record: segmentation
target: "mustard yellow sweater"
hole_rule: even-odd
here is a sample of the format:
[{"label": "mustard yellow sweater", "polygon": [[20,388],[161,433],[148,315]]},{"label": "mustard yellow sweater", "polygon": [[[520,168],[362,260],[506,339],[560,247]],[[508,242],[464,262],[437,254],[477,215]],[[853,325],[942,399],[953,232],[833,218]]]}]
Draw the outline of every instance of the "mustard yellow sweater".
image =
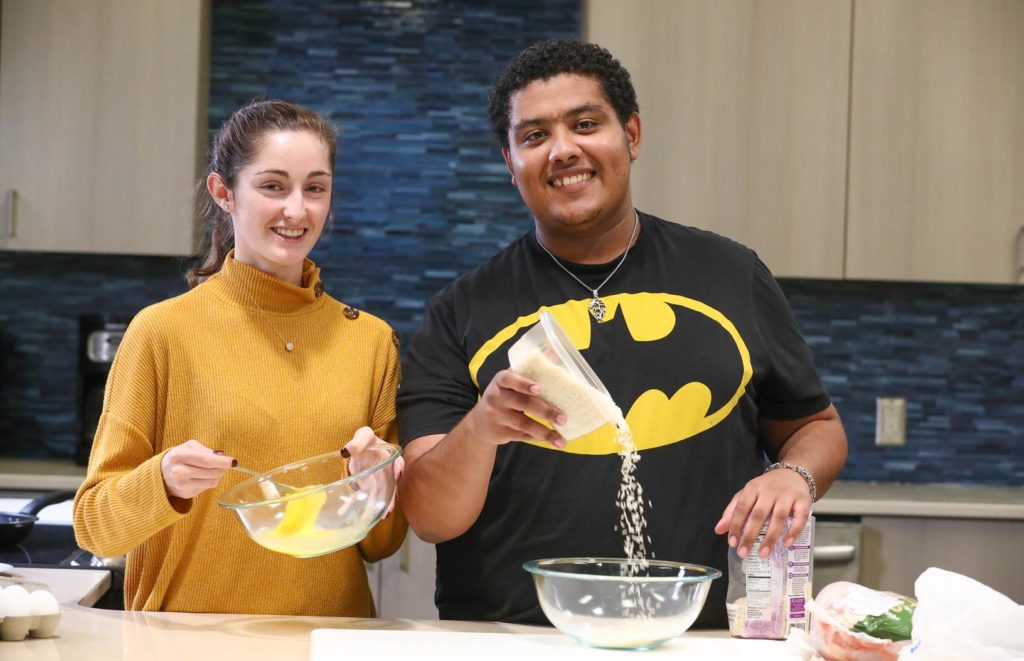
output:
[{"label": "mustard yellow sweater", "polygon": [[[319,288],[319,270],[307,259],[300,288],[229,258],[220,272],[191,291],[142,310],[129,325],[112,366],[86,478],[75,499],[74,526],[79,545],[102,557],[126,554],[125,606],[132,610],[372,617],[375,611],[363,562],[385,558],[399,548],[408,526],[397,509],[355,547],[305,560],[268,551],[249,539],[236,515],[216,504],[219,495],[246,477],[230,470],[217,486],[188,501],[186,514],[173,509],[162,482],[161,461],[167,450],[192,438],[237,459],[244,466],[260,471],[340,448],[360,426],[369,425],[384,439],[395,443],[395,397],[401,373],[395,335],[386,323],[362,311],[357,316]],[[287,352],[278,334],[294,342],[295,351]]]}]

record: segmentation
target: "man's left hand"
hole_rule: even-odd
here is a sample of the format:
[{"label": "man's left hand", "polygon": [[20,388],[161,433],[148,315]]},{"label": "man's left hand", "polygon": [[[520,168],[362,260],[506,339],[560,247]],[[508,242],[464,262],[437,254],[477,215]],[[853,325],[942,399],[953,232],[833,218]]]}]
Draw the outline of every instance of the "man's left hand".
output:
[{"label": "man's left hand", "polygon": [[784,530],[787,518],[792,515],[793,519],[784,542],[785,547],[791,546],[804,527],[810,514],[811,499],[807,483],[794,471],[780,468],[752,479],[732,498],[715,527],[716,534],[728,533],[728,545],[736,549],[740,558],[746,558],[754,541],[766,521],[770,523],[761,545],[760,555],[766,558]]}]

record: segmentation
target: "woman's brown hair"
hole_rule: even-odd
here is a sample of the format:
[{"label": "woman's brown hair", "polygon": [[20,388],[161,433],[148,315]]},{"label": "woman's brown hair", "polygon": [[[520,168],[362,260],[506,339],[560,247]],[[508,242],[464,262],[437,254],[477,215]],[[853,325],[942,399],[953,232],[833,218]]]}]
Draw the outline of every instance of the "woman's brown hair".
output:
[{"label": "woman's brown hair", "polygon": [[308,131],[319,137],[328,148],[329,165],[333,174],[336,149],[335,128],[319,114],[291,103],[279,100],[254,100],[234,112],[221,126],[212,140],[208,170],[200,179],[195,188],[193,201],[196,217],[202,219],[206,227],[204,242],[205,255],[200,264],[188,270],[186,279],[191,289],[220,270],[228,253],[235,246],[231,216],[213,201],[207,190],[207,177],[212,173],[218,174],[228,188],[234,190],[239,171],[252,162],[266,134],[279,131]]}]

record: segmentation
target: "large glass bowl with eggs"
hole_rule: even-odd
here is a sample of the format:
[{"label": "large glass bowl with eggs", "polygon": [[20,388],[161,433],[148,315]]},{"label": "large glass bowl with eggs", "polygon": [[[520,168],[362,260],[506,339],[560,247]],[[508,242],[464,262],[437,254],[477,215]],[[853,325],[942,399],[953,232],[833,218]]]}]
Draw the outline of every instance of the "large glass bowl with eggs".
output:
[{"label": "large glass bowl with eggs", "polygon": [[377,444],[349,459],[335,451],[285,465],[239,483],[222,494],[217,504],[235,512],[248,535],[258,544],[270,550],[299,558],[313,557],[333,552],[360,542],[385,515],[395,491],[394,463],[402,451],[394,445]]},{"label": "large glass bowl with eggs", "polygon": [[719,570],[701,565],[650,559],[638,566],[635,561],[611,558],[559,558],[527,561],[522,567],[532,574],[542,610],[555,627],[585,645],[600,648],[645,650],[654,648],[686,631],[694,622],[703,608],[712,581],[722,575]]}]

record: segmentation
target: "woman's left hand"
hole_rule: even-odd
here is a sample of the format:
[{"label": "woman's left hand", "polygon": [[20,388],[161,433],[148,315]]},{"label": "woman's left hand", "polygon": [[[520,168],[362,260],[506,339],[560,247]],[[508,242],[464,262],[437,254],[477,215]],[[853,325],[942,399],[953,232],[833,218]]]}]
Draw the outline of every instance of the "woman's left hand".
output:
[{"label": "woman's left hand", "polygon": [[[365,426],[356,430],[351,440],[345,445],[341,451],[343,455],[347,454],[350,458],[349,469],[350,474],[354,474],[360,471],[371,467],[380,460],[380,454],[373,452],[367,452],[367,450],[380,447],[388,444],[377,436],[372,428]],[[404,458],[400,456],[392,463],[396,484],[404,469]],[[395,505],[395,500],[393,496],[386,515],[390,515]]]}]

